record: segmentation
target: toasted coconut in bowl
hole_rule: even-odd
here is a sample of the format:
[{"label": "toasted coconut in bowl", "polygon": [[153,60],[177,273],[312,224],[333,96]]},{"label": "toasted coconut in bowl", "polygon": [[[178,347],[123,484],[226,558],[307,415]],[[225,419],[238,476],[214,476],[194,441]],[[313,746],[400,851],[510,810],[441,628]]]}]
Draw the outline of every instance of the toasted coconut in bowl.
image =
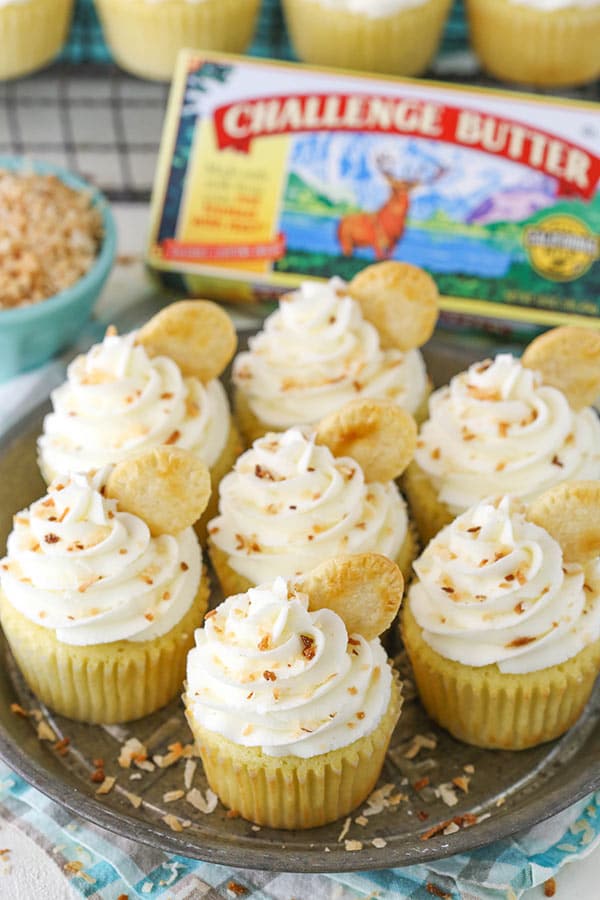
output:
[{"label": "toasted coconut in bowl", "polygon": [[88,319],[113,264],[116,251],[116,229],[108,203],[96,188],[77,176],[54,165],[7,156],[0,156],[0,381],[41,364],[74,341]]}]

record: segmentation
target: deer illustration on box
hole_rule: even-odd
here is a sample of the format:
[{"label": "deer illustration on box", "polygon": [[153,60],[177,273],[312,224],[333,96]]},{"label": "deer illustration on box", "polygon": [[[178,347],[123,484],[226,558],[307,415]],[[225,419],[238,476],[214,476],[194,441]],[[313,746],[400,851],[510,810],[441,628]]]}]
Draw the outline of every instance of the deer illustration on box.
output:
[{"label": "deer illustration on box", "polygon": [[356,247],[372,247],[377,260],[389,259],[404,233],[409,209],[411,192],[420,186],[432,183],[440,178],[447,170],[440,166],[432,178],[425,180],[418,178],[399,178],[394,175],[383,157],[379,156],[376,161],[377,169],[390,186],[390,194],[386,202],[377,211],[352,213],[341,218],[337,230],[337,235],[344,256],[352,256]]}]

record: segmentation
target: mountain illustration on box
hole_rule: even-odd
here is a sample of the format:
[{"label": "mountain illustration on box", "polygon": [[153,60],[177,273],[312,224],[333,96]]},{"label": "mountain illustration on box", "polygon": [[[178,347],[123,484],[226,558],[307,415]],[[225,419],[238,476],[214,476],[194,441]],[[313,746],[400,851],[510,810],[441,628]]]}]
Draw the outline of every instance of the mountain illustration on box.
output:
[{"label": "mountain illustration on box", "polygon": [[350,202],[343,199],[334,199],[327,194],[325,189],[320,189],[310,184],[297,173],[292,171],[289,176],[285,192],[284,203],[286,210],[307,214],[320,215],[332,215],[336,214],[343,215],[359,211],[359,206],[355,203]]},{"label": "mountain illustration on box", "polygon": [[[442,207],[433,204],[425,218],[408,213],[405,238],[394,254],[394,258],[408,259],[409,248],[404,245],[412,232],[427,232],[429,239],[435,242],[437,232],[441,240],[450,233],[501,247],[522,257],[522,234],[525,227],[536,224],[550,214],[568,215],[583,221],[593,233],[600,233],[600,193],[589,202],[572,199],[557,199],[554,186],[549,184],[542,189],[516,186],[493,192],[478,202],[462,219],[456,219]],[[337,221],[340,217],[361,211],[359,204],[350,197],[342,198],[329,196],[326,186],[311,184],[295,171],[289,175],[284,197],[282,225],[287,237],[288,250],[307,250],[306,244],[307,230],[311,231],[321,253],[328,250],[337,256],[342,253],[335,234]],[[358,250],[358,256],[373,256],[372,252]]]}]

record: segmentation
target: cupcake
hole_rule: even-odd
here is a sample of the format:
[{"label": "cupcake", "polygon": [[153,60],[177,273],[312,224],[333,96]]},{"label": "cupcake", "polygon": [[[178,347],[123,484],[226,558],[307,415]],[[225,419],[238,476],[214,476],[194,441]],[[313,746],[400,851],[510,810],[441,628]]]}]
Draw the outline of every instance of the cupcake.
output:
[{"label": "cupcake", "polygon": [[4,0],[0,4],[0,80],[20,77],[45,66],[60,52],[67,38],[73,9],[73,0]]},{"label": "cupcake", "polygon": [[[111,327],[103,340],[69,364],[66,381],[51,394],[53,411],[46,416],[38,443],[39,464],[47,484],[60,472],[89,471],[126,460],[151,447],[167,445],[189,450],[210,468],[215,499],[199,524],[199,533],[204,537],[206,520],[216,512],[216,491],[221,478],[231,467],[239,451],[239,439],[230,414],[227,396],[218,377],[236,347],[233,327],[226,315],[213,304],[191,301],[169,306],[139,331],[120,336]],[[206,327],[223,328],[230,345],[221,359],[209,347],[196,346],[193,332],[186,336],[194,368],[174,343],[160,342],[161,334],[172,338],[171,324],[186,316],[190,309]],[[203,360],[208,360],[208,368],[203,370]]]},{"label": "cupcake", "polygon": [[390,400],[420,419],[425,415],[429,384],[424,362],[418,348],[431,336],[437,317],[437,289],[427,273],[406,264],[387,262],[373,265],[364,270],[348,285],[336,277],[328,282],[304,282],[297,291],[282,298],[278,309],[266,319],[263,330],[249,341],[249,351],[238,354],[233,367],[236,414],[242,435],[248,444],[269,431],[282,431],[294,425],[312,425],[350,400],[359,397]]},{"label": "cupcake", "polygon": [[[414,564],[417,579],[409,590],[403,617],[402,634],[422,701],[431,718],[459,739],[478,746],[514,750],[528,748],[560,736],[577,721],[589,697],[600,668],[600,556],[579,562],[568,562],[559,542],[543,527],[529,520],[529,511],[513,498],[503,497],[479,502],[440,532]],[[600,485],[595,484],[596,503],[600,505]],[[596,543],[600,534],[597,524]]]},{"label": "cupcake", "polygon": [[467,0],[467,11],[472,45],[483,67],[494,76],[503,80],[530,84],[542,87],[568,87],[592,81],[600,75],[600,3],[596,0]]},{"label": "cupcake", "polygon": [[[111,473],[74,474],[54,480],[44,497],[16,515],[0,570],[0,618],[8,643],[28,685],[41,701],[63,716],[90,723],[113,723],[137,719],[165,705],[179,692],[184,676],[186,655],[207,608],[208,586],[202,571],[202,557],[196,534],[189,525],[201,512],[208,498],[209,478],[205,467],[188,453],[162,448],[117,466]],[[137,506],[144,514],[143,518],[131,511]],[[153,506],[159,507],[158,517],[153,514]]]},{"label": "cupcake", "polygon": [[395,75],[420,75],[427,69],[437,51],[450,7],[450,0],[283,0],[286,22],[293,46],[300,59],[313,64],[363,70]]},{"label": "cupcake", "polygon": [[[387,597],[388,612],[396,613],[404,587],[398,569],[385,558],[360,556],[356,567],[351,556],[331,563],[307,584],[296,585],[281,578],[227,599],[206,617],[204,628],[196,632],[196,647],[189,653],[185,702],[187,717],[201,755],[208,782],[224,804],[252,822],[276,828],[301,829],[323,825],[349,813],[371,793],[381,772],[386,750],[401,709],[401,692],[374,628],[355,618],[365,631],[351,631],[343,618],[344,591],[362,593],[367,619],[378,620],[381,598],[375,598],[377,580],[383,572],[394,599]],[[325,607],[330,594],[336,594],[331,608]],[[320,599],[317,610],[312,605],[313,595]]]},{"label": "cupcake", "polygon": [[[403,572],[408,573],[416,552],[416,543],[403,498],[393,480],[411,456],[416,429],[409,416],[395,407],[356,401],[340,412],[326,434],[322,427],[316,432],[294,428],[282,433],[270,433],[256,441],[251,448],[239,457],[233,470],[220,482],[219,515],[208,524],[210,556],[225,595],[246,592],[249,587],[273,581],[278,574],[286,578],[310,571],[322,561],[341,554],[375,551],[397,562]],[[363,465],[355,458],[360,454],[355,446],[334,440],[342,431],[341,422],[352,413],[358,413],[354,422],[368,422],[367,408],[388,411],[400,420],[397,436],[391,440],[390,456],[397,469],[375,471],[381,480],[373,480],[368,458],[363,455]],[[375,454],[386,439],[380,435],[372,437],[368,453]],[[393,431],[394,426],[386,420],[381,431]],[[351,424],[349,429],[358,431],[359,424]]]},{"label": "cupcake", "polygon": [[168,81],[172,77],[179,51],[183,48],[241,53],[246,49],[252,39],[261,0],[95,0],[106,40],[118,64],[127,71],[143,78]]},{"label": "cupcake", "polygon": [[528,357],[521,361],[504,352],[492,360],[476,363],[452,379],[449,385],[435,392],[429,400],[430,418],[421,427],[414,459],[405,476],[404,486],[416,524],[425,543],[444,525],[486,496],[511,493],[528,501],[558,482],[570,479],[600,479],[600,422],[593,408],[578,409],[574,398],[546,381],[541,360],[539,370],[527,367]]}]

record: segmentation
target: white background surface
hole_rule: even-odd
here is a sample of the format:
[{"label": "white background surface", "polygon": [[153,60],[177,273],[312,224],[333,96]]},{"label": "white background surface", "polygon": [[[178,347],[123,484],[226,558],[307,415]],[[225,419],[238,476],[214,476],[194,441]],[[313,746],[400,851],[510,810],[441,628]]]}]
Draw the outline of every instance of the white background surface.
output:
[{"label": "white background surface", "polygon": [[[71,900],[82,895],[70,888],[69,879],[50,857],[14,825],[4,821],[0,806],[0,848],[7,848],[12,852],[0,861],[0,900]],[[139,258],[134,264],[117,265],[109,280],[97,309],[97,317],[109,321],[110,317],[154,293],[154,289],[143,268],[141,261],[147,217],[147,208],[137,205],[113,207],[119,230],[119,253]],[[556,900],[600,900],[600,846],[585,859],[565,866],[556,878]],[[45,369],[44,388],[40,383],[40,373],[32,373],[15,380],[8,385],[0,385],[0,421],[4,428],[6,421],[22,413],[24,405],[32,405],[43,396],[43,391],[47,389],[48,372],[60,379],[60,368],[56,364]],[[543,887],[537,887],[523,894],[524,900],[541,900],[544,896]],[[331,884],[331,900],[335,898],[335,885]],[[311,900],[296,896],[288,900]]]}]

